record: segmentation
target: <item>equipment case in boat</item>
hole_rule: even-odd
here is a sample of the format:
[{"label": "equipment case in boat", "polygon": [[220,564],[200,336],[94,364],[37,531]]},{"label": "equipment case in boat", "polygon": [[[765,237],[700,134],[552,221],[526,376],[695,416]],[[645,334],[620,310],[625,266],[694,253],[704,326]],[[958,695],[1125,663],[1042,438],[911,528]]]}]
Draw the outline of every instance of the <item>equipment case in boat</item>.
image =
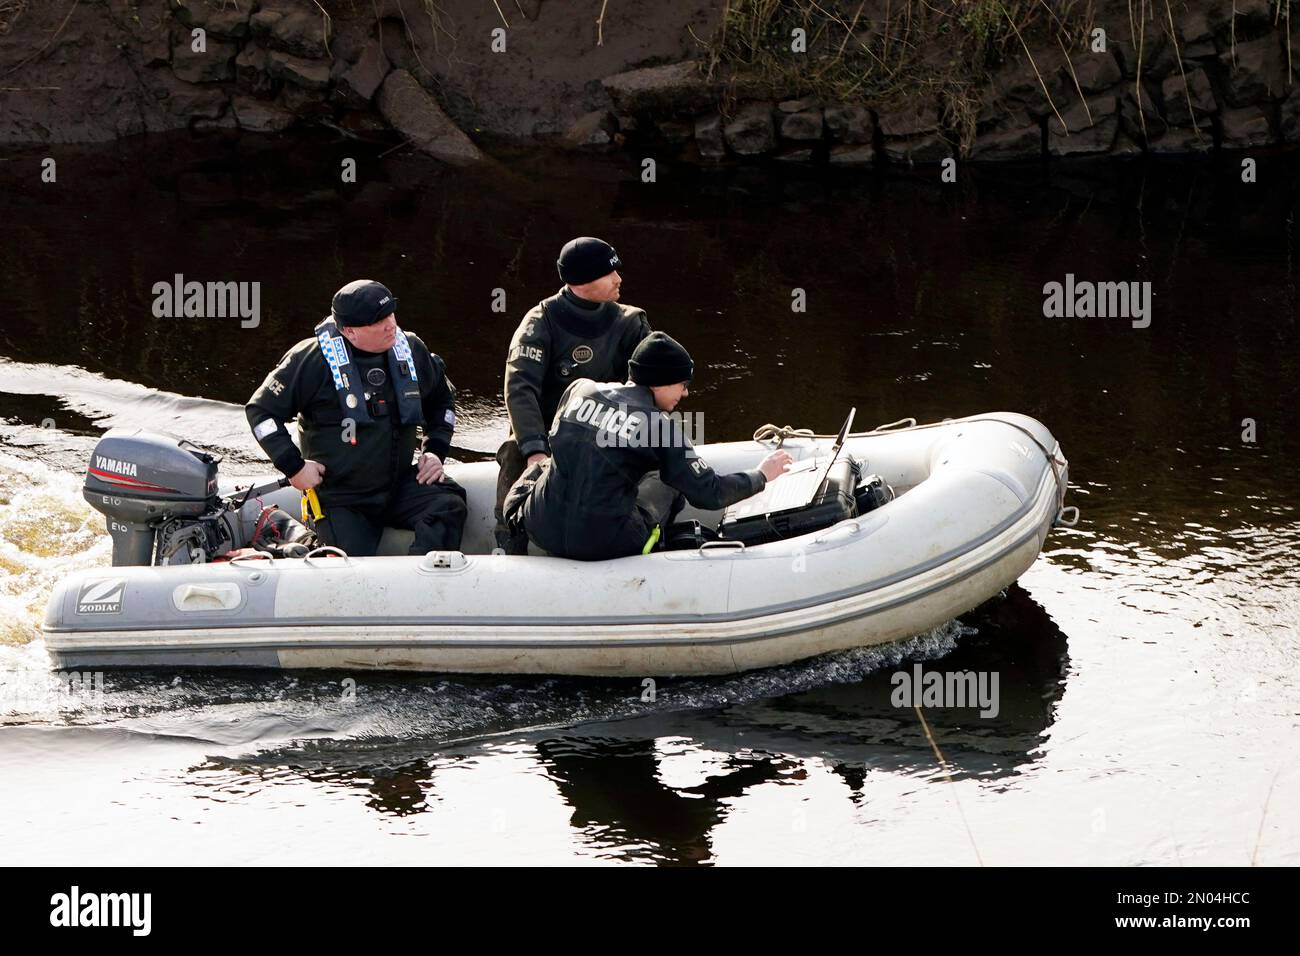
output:
[{"label": "equipment case in boat", "polygon": [[777,478],[757,497],[727,508],[718,528],[720,539],[740,541],[748,545],[756,545],[815,532],[857,515],[855,492],[858,477],[856,462],[846,455],[833,463],[827,475],[824,486],[810,503],[797,508],[779,509],[775,494],[785,477]]}]

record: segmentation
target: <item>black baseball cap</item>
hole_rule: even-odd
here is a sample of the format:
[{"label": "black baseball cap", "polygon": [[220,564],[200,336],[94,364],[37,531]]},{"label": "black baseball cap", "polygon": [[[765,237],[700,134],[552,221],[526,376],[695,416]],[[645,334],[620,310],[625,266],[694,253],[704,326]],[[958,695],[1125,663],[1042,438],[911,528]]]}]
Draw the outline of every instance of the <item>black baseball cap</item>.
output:
[{"label": "black baseball cap", "polygon": [[373,280],[354,280],[338,290],[333,297],[331,311],[333,317],[340,326],[366,326],[379,322],[395,312],[397,299],[385,285]]}]

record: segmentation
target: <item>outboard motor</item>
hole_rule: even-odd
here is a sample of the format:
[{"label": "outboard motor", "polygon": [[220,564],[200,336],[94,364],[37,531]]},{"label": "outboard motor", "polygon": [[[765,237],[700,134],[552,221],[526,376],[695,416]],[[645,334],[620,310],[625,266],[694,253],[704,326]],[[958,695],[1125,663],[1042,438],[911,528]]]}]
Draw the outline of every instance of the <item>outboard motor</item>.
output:
[{"label": "outboard motor", "polygon": [[217,494],[219,459],[185,440],[141,430],[112,429],[96,444],[86,475],[82,494],[92,507],[104,514],[113,543],[112,565],[190,564],[210,561],[239,548],[271,542],[269,550],[282,556],[299,556],[309,550],[311,533],[279,509],[263,508],[246,512],[243,506],[252,498],[287,485],[283,480],[224,499]]},{"label": "outboard motor", "polygon": [[129,431],[114,429],[105,434],[96,445],[86,472],[83,495],[90,505],[107,516],[106,526],[113,540],[112,565],[152,565],[160,529],[179,519],[194,520],[220,508],[217,492],[217,466],[220,461],[187,441],[137,429]]}]

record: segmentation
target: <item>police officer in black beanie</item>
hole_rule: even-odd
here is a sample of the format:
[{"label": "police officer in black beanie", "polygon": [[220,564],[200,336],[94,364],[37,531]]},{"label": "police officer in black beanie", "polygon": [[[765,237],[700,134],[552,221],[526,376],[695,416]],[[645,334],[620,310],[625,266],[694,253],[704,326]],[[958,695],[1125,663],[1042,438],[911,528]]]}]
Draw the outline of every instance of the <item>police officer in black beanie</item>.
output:
[{"label": "police officer in black beanie", "polygon": [[[313,334],[290,349],[246,404],[246,414],[256,439],[273,463],[301,491],[317,488],[325,518],[315,526],[322,540],[355,556],[375,555],[385,525],[415,532],[410,554],[459,549],[467,512],[464,490],[442,471],[455,426],[454,390],[441,357],[432,353],[417,335],[399,329],[395,312],[397,300],[385,286],[372,280],[356,280],[342,287],[333,298],[331,313],[317,325]],[[302,449],[295,446],[284,425],[297,416]],[[421,426],[424,432],[418,463],[413,461]]]},{"label": "police officer in black beanie", "polygon": [[653,545],[655,528],[668,525],[686,502],[703,510],[719,510],[759,492],[787,469],[792,459],[784,450],[771,453],[756,469],[720,476],[696,453],[679,418],[668,415],[688,393],[695,366],[686,350],[668,335],[655,331],[637,346],[629,363],[630,383],[618,384],[581,379],[571,384],[559,401],[559,411],[550,435],[551,458],[528,472],[505,506],[511,525],[521,525],[533,543],[552,555],[583,560],[600,560],[643,553]]},{"label": "police officer in black beanie", "polygon": [[562,392],[578,378],[621,381],[634,348],[651,332],[645,311],[619,303],[622,263],[613,247],[599,238],[579,237],[563,245],[556,266],[564,285],[557,293],[535,305],[524,317],[511,340],[505,374],[505,396],[512,432],[496,454],[499,466],[496,507],[498,545],[508,553],[525,554],[527,539],[507,531],[501,515],[506,494],[528,465],[545,459],[550,452],[548,435]]}]

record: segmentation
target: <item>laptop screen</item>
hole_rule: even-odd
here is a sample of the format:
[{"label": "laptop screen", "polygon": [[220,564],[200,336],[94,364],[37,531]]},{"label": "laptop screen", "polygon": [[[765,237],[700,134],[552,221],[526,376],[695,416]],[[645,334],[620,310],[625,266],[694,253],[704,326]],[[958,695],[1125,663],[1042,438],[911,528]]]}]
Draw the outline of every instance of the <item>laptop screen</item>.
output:
[{"label": "laptop screen", "polygon": [[796,462],[786,473],[767,485],[763,492],[730,506],[724,513],[723,522],[728,523],[758,516],[801,509],[813,503],[821,493],[850,430],[856,411],[855,407],[850,412],[836,437],[835,443],[830,454]]},{"label": "laptop screen", "polygon": [[856,412],[856,407],[851,407],[847,417],[838,432],[831,456],[822,473],[821,479],[814,491],[809,497],[805,504],[811,504],[822,491],[823,487],[851,429]]}]

